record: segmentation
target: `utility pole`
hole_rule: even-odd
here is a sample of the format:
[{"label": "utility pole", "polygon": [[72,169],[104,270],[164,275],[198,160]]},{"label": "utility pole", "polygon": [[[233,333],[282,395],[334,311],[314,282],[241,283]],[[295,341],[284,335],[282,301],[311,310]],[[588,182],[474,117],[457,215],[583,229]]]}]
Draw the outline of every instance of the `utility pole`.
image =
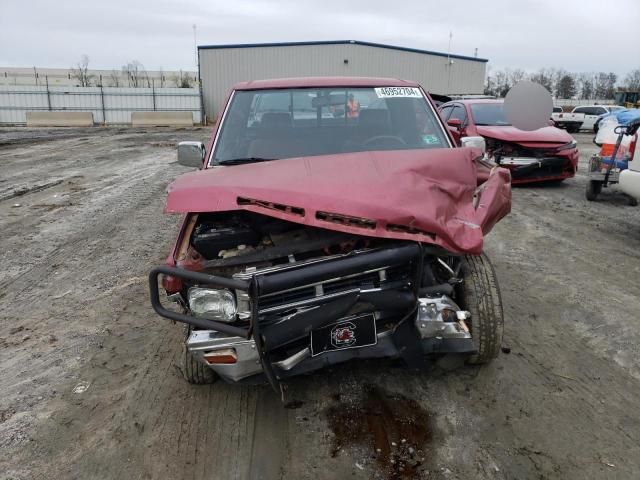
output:
[{"label": "utility pole", "polygon": [[198,55],[196,31],[196,23],[192,25],[193,31],[194,45],[195,65],[197,69],[198,67],[199,62]]},{"label": "utility pole", "polygon": [[448,78],[447,85],[447,93],[449,94],[451,93],[450,89],[451,79],[452,61],[450,57],[451,47],[452,38],[453,34],[451,30],[449,34],[449,39],[447,55]]}]

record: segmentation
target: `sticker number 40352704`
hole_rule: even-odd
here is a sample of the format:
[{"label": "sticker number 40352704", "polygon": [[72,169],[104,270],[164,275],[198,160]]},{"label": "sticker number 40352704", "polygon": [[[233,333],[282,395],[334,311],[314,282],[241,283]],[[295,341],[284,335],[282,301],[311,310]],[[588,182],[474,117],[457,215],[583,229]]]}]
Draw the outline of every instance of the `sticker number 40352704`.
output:
[{"label": "sticker number 40352704", "polygon": [[418,98],[422,97],[421,93],[419,89],[414,87],[379,87],[375,88],[375,92],[378,98],[403,97],[409,97]]}]

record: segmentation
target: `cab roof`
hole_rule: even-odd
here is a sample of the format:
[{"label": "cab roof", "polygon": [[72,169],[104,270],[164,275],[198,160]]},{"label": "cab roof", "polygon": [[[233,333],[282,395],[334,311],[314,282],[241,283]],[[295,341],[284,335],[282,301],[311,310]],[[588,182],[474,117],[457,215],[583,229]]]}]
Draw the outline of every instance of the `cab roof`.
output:
[{"label": "cab roof", "polygon": [[418,83],[411,81],[388,78],[362,77],[340,77],[342,76],[328,77],[307,77],[258,80],[238,83],[232,88],[235,90],[259,90],[263,89],[325,87],[390,87],[394,86],[411,87],[420,87]]}]

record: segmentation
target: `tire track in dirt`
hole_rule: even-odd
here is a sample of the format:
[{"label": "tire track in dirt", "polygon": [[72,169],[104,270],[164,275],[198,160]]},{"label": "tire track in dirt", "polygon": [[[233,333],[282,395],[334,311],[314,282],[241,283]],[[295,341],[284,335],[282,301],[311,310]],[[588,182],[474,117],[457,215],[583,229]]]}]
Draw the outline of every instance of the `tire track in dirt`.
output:
[{"label": "tire track in dirt", "polygon": [[[58,144],[55,150],[38,148],[38,155],[61,154],[70,149],[69,159],[54,160],[67,173],[83,173],[87,191],[78,193],[79,198],[105,197],[62,212],[25,212],[22,224],[10,223],[0,248],[17,243],[25,255],[33,257],[41,235],[20,242],[22,229],[42,229],[51,240],[51,250],[15,286],[5,283],[6,320],[33,329],[16,335],[0,334],[12,342],[0,351],[3,374],[0,378],[0,412],[16,409],[0,426],[0,435],[17,425],[15,416],[34,415],[24,431],[24,442],[0,451],[0,469],[17,478],[146,478],[207,479],[251,478],[270,457],[278,460],[266,467],[277,478],[320,480],[340,478],[385,479],[368,449],[345,446],[334,458],[329,455],[335,439],[325,415],[332,406],[359,401],[366,383],[413,400],[431,416],[432,438],[424,448],[427,458],[420,478],[438,479],[589,478],[637,478],[640,467],[638,444],[639,418],[633,408],[640,393],[640,382],[631,375],[636,363],[624,361],[634,350],[622,340],[635,338],[629,314],[639,309],[637,285],[625,280],[637,274],[637,258],[627,254],[638,241],[638,210],[628,209],[613,194],[613,202],[584,203],[584,177],[575,178],[562,187],[514,189],[514,213],[491,234],[486,246],[498,274],[505,305],[505,338],[512,351],[488,367],[445,372],[432,368],[416,373],[388,360],[348,364],[292,380],[284,397],[292,409],[276,410],[280,399],[266,388],[219,384],[198,387],[185,384],[174,365],[180,352],[181,329],[157,317],[149,306],[144,277],[150,266],[164,259],[177,221],[161,216],[164,185],[180,171],[159,148],[159,157],[124,148],[116,161],[94,160],[129,142],[169,141],[177,132],[158,134],[105,135],[85,142]],[[55,281],[33,285],[37,277],[59,271]],[[90,386],[84,394],[72,394],[74,384],[87,380]],[[28,302],[13,298],[18,291],[42,297]],[[594,279],[617,288],[604,296]],[[51,331],[59,338],[50,345],[45,338]],[[73,292],[55,301],[51,297],[69,289]],[[10,218],[0,205],[0,224]],[[53,228],[64,219],[74,228]],[[28,149],[21,149],[19,165],[28,157]],[[601,257],[603,243],[612,251]],[[18,343],[25,332],[31,339]]]}]

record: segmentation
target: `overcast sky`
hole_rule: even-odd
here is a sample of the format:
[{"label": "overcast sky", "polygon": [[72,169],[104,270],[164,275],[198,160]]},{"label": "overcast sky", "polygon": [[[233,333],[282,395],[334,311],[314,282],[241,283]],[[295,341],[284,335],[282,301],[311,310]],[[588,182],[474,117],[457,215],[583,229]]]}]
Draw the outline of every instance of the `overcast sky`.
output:
[{"label": "overcast sky", "polygon": [[68,68],[76,64],[82,54],[90,56],[90,68],[120,69],[123,64],[135,59],[151,70],[195,69],[193,24],[197,24],[197,43],[201,45],[239,43],[351,39],[446,52],[452,30],[451,52],[471,56],[478,47],[478,57],[489,58],[491,68],[519,68],[534,70],[543,67],[565,68],[570,71],[612,71],[620,75],[640,66],[639,44],[640,0],[624,0],[606,2],[591,0],[451,0],[444,2],[429,0],[226,0],[61,0],[0,0],[0,67],[32,66]]}]

